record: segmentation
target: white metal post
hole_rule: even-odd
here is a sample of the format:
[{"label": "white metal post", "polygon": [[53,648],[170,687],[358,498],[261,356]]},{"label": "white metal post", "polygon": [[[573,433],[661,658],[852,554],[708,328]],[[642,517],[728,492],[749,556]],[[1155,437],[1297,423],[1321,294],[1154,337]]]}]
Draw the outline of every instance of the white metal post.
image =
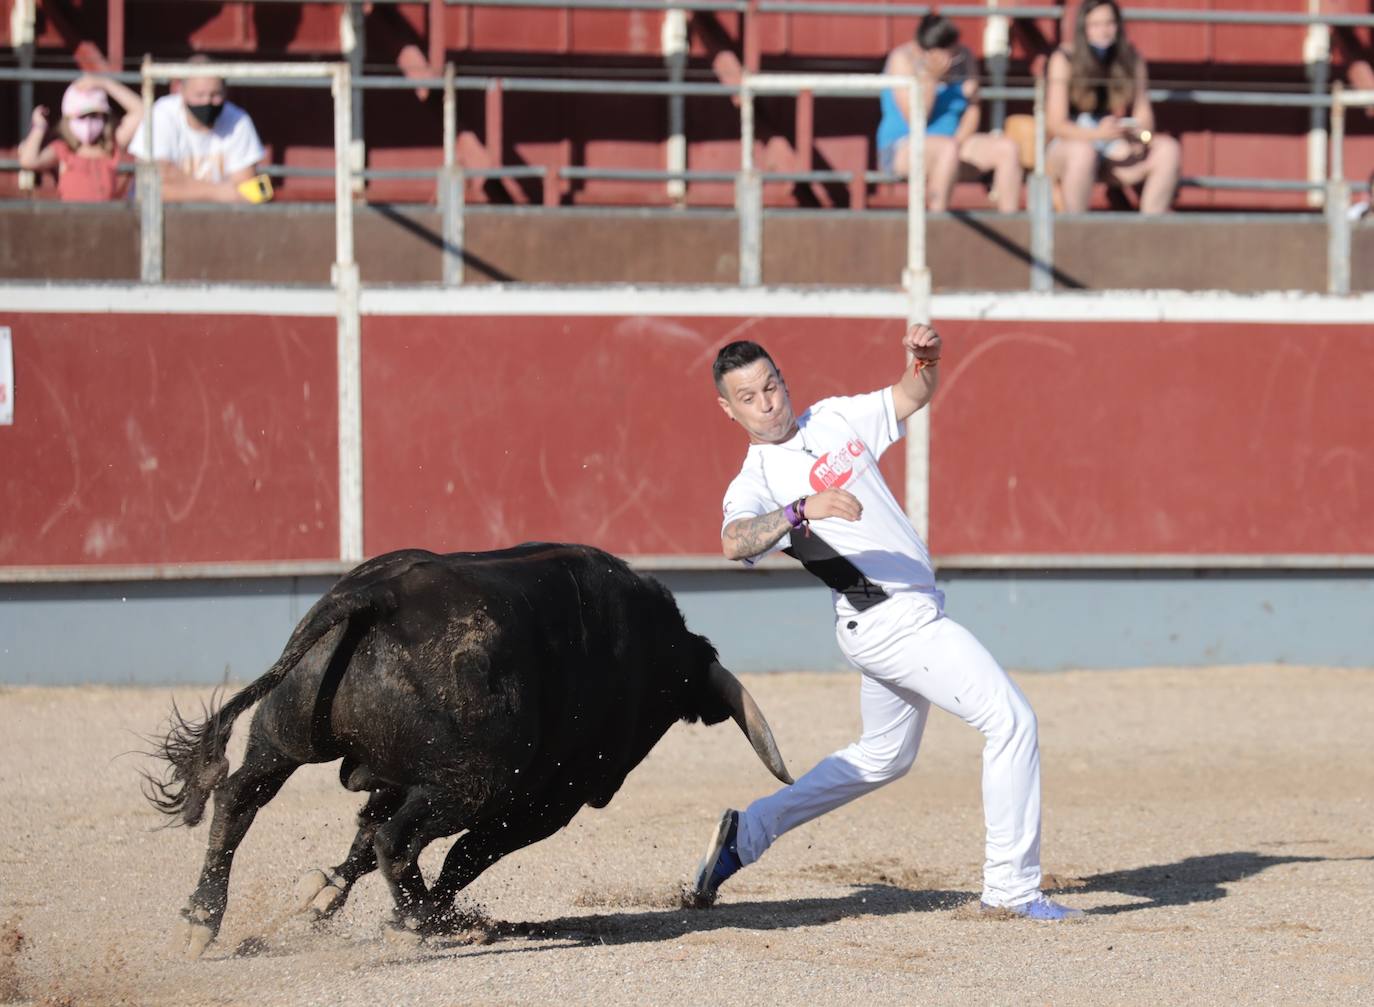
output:
[{"label": "white metal post", "polygon": [[464,241],[465,191],[466,178],[456,159],[456,93],[454,64],[450,62],[445,65],[443,103],[443,168],[439,174],[437,197],[441,213],[443,241],[441,264],[441,277],[444,284],[450,286],[461,284],[463,280],[462,248]]},{"label": "white metal post", "polygon": [[741,138],[741,164],[736,186],[736,208],[739,225],[739,284],[748,287],[762,285],[762,180],[754,162],[754,94],[746,74],[740,94]]},{"label": "white metal post", "polygon": [[[351,76],[360,76],[364,73],[366,40],[365,7],[362,3],[345,3],[340,13],[339,32],[341,54],[350,67]],[[364,110],[363,93],[359,90],[350,95],[350,105],[353,117],[350,127],[349,163],[353,170],[351,183],[355,192],[363,192],[365,184],[362,171],[366,163],[366,149],[364,135]]]},{"label": "white metal post", "polygon": [[[926,120],[924,98],[919,77],[912,75],[907,86],[910,113],[908,191],[908,256],[904,279],[908,300],[907,326],[930,322],[931,276],[926,257],[926,173],[924,161]],[[906,474],[905,497],[907,517],[924,541],[929,535],[930,411],[929,405],[908,418],[905,451]]]},{"label": "white metal post", "polygon": [[363,529],[361,348],[359,301],[360,277],[354,254],[351,157],[352,141],[352,85],[350,67],[345,63],[335,64],[333,77],[336,203],[336,260],[332,273],[337,296],[337,334],[340,559],[357,562],[363,558]]},{"label": "white metal post", "polygon": [[1035,81],[1034,114],[1034,133],[1035,163],[1034,170],[1028,181],[1028,204],[1030,235],[1031,266],[1030,287],[1033,292],[1052,292],[1054,283],[1053,261],[1054,249],[1054,225],[1052,183],[1046,172],[1045,157],[1046,135],[1045,81],[1042,76]]},{"label": "white metal post", "polygon": [[443,162],[444,168],[452,168],[456,162],[456,92],[455,81],[456,71],[453,63],[449,62],[445,64],[442,113],[443,121],[442,126]]},{"label": "white metal post", "polygon": [[135,182],[140,219],[140,280],[145,283],[161,283],[164,278],[164,216],[160,168],[154,155],[154,123],[153,106],[155,89],[151,73],[152,65],[151,56],[145,54],[142,66],[141,94],[145,112],[143,121],[146,157],[140,157],[135,168]]},{"label": "white metal post", "polygon": [[[18,58],[20,68],[29,69],[33,68],[36,31],[36,0],[15,0],[10,12],[10,43]],[[33,108],[34,86],[31,80],[20,81],[18,89],[19,136],[23,136],[29,131]],[[21,191],[30,191],[35,187],[36,179],[33,171],[22,169],[18,174],[17,185]]]},{"label": "white metal post", "polygon": [[908,140],[908,215],[907,260],[903,280],[909,299],[908,315],[912,321],[928,321],[930,290],[930,277],[926,259],[926,209],[925,202],[926,174],[924,160],[926,117],[920,79],[914,75],[907,80],[908,101],[912,110]]},{"label": "white metal post", "polygon": [[[684,80],[688,54],[687,12],[680,8],[672,8],[665,13],[661,31],[661,44],[670,82],[680,84]],[[687,147],[685,135],[685,96],[681,94],[668,95],[668,134],[666,148],[666,169],[671,172],[685,172],[687,164]],[[667,196],[680,205],[686,197],[686,181],[682,178],[671,178],[666,183]]]},{"label": "white metal post", "polygon": [[1330,175],[1327,185],[1325,210],[1328,230],[1328,294],[1345,296],[1350,293],[1351,277],[1351,236],[1348,216],[1350,189],[1344,176],[1343,148],[1345,133],[1345,113],[1344,90],[1339,82],[1332,87]]},{"label": "white metal post", "polygon": [[[1005,15],[991,13],[999,7],[998,0],[988,0],[989,12],[984,26],[983,39],[983,59],[990,76],[990,83],[995,87],[1005,87],[1011,47],[1010,42],[1011,19]],[[992,101],[991,131],[1000,135],[1004,129],[1006,99],[999,98]]]},{"label": "white metal post", "polygon": [[[1303,57],[1312,95],[1326,94],[1330,70],[1330,26],[1313,22],[1308,28],[1303,45]],[[1323,182],[1326,176],[1327,130],[1325,126],[1323,109],[1315,106],[1310,110],[1310,118],[1307,144],[1308,182]],[[1322,206],[1323,192],[1315,189],[1308,192],[1307,201],[1310,206]],[[1309,14],[1320,14],[1320,0],[1308,0]]]}]

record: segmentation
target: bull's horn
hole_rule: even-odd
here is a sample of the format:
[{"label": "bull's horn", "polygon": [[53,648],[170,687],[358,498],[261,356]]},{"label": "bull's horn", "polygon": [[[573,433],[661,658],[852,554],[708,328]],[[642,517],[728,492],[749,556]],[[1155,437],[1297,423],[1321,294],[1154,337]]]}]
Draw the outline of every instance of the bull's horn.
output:
[{"label": "bull's horn", "polygon": [[790,784],[794,782],[787,770],[770,728],[760,708],[749,693],[734,675],[717,662],[712,662],[709,669],[709,684],[712,690],[723,699],[730,710],[732,717],[746,735],[755,751],[767,768],[783,783]]}]

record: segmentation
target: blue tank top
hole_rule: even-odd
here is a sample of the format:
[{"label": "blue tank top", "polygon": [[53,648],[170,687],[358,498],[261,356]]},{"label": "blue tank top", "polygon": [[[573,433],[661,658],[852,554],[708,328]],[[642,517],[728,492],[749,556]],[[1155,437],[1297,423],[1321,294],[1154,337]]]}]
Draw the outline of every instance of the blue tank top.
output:
[{"label": "blue tank top", "polygon": [[[927,124],[927,135],[954,136],[960,120],[969,103],[963,92],[963,80],[955,82],[943,82],[938,86]],[[881,117],[876,136],[877,147],[881,151],[909,135],[909,126],[891,90],[885,88],[880,97]]]}]

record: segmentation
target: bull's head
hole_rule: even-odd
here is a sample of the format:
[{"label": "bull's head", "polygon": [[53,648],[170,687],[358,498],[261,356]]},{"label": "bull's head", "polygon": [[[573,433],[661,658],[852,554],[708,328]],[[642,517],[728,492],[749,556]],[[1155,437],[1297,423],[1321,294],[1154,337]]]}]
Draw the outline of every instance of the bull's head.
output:
[{"label": "bull's head", "polygon": [[749,693],[735,676],[716,661],[711,661],[708,674],[708,690],[719,698],[746,736],[763,763],[783,784],[790,784],[794,782],[787,770],[770,728],[760,708]]}]

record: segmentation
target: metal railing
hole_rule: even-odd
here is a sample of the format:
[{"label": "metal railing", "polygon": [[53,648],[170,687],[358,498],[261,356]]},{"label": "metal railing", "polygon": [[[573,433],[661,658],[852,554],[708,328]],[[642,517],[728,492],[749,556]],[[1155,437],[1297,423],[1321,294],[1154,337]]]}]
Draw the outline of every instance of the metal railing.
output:
[{"label": "metal railing", "polygon": [[[614,180],[649,183],[734,183],[740,224],[740,284],[749,287],[761,283],[763,183],[847,184],[854,193],[874,184],[906,184],[899,175],[862,169],[760,172],[753,162],[753,97],[763,94],[794,94],[799,96],[870,95],[908,79],[873,75],[814,74],[806,75],[746,74],[740,86],[719,83],[491,77],[458,77],[450,64],[442,78],[411,78],[375,75],[349,79],[350,91],[429,88],[443,92],[442,164],[433,168],[381,169],[363,167],[353,143],[335,149],[347,156],[333,168],[267,167],[264,172],[276,178],[345,177],[351,194],[362,181],[433,178],[443,219],[442,276],[446,285],[463,282],[463,221],[469,179],[542,179],[546,204],[558,201],[560,181]],[[719,170],[598,168],[570,165],[460,165],[457,154],[457,93],[478,90],[498,97],[505,92],[739,98],[741,121],[741,162],[737,172]],[[1216,190],[1235,189],[1317,193],[1325,200],[1330,249],[1329,292],[1349,292],[1349,223],[1345,215],[1353,185],[1343,178],[1344,109],[1373,103],[1370,92],[1346,91],[1337,84],[1329,94],[1235,92],[1221,90],[1152,88],[1149,93],[1154,102],[1330,110],[1332,119],[1330,170],[1324,181],[1184,176],[1180,185]],[[1031,290],[1054,288],[1052,187],[1045,170],[1044,90],[1042,81],[1035,88],[985,87],[987,99],[1031,100],[1035,119],[1036,165],[1027,180],[1027,206],[1031,228]],[[148,64],[154,73],[121,73],[116,78],[143,86],[146,105],[151,108],[152,83],[212,69],[230,81],[257,87],[336,87],[333,64]],[[150,283],[162,279],[162,210],[158,174],[141,165],[138,184],[143,225],[141,276]],[[910,290],[929,282],[924,263],[924,203],[916,197],[922,185],[908,185],[908,259],[903,284]],[[79,75],[72,71],[0,68],[0,80],[69,81]],[[18,163],[0,161],[0,170],[15,170]]]}]

